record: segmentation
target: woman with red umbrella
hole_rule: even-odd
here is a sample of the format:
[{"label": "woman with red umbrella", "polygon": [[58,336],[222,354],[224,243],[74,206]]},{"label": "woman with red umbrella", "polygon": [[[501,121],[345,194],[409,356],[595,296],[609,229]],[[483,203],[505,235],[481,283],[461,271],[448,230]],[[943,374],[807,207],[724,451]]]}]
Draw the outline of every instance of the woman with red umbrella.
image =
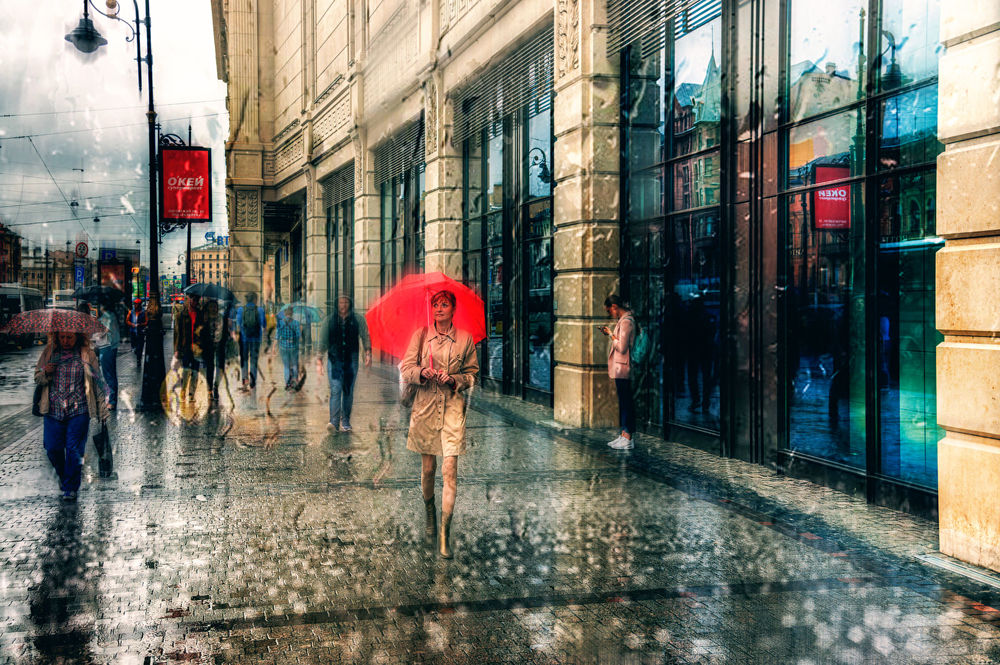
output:
[{"label": "woman with red umbrella", "polygon": [[[454,291],[445,289],[434,293],[429,300],[432,324],[415,332],[412,336],[400,366],[401,380],[416,387],[406,448],[422,455],[421,485],[427,518],[426,530],[429,536],[439,535],[439,553],[444,558],[451,558],[450,529],[456,494],[458,456],[465,453],[466,400],[462,393],[473,386],[479,370],[474,335],[454,325],[457,300]],[[441,528],[437,529],[434,490],[437,456],[443,456],[443,482]]]},{"label": "woman with red umbrella", "polygon": [[103,423],[108,419],[108,394],[101,377],[101,367],[85,333],[64,331],[50,333],[48,343],[41,353],[35,372],[35,382],[40,386],[38,410],[44,417],[43,439],[46,453],[59,477],[63,501],[75,502],[81,482],[82,463],[91,419],[96,417]]}]

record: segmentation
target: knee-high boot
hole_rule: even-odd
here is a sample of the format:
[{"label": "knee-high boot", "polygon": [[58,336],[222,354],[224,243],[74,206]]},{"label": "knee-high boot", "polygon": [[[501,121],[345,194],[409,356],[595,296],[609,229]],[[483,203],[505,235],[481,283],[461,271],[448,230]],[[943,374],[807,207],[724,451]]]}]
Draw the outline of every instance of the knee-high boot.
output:
[{"label": "knee-high boot", "polygon": [[442,558],[448,559],[452,559],[452,551],[450,547],[450,529],[452,518],[452,513],[446,513],[442,512],[441,521],[441,528],[439,534],[439,553]]},{"label": "knee-high boot", "polygon": [[433,537],[437,535],[436,508],[434,495],[433,497],[424,500],[426,516],[426,535],[429,537]]}]

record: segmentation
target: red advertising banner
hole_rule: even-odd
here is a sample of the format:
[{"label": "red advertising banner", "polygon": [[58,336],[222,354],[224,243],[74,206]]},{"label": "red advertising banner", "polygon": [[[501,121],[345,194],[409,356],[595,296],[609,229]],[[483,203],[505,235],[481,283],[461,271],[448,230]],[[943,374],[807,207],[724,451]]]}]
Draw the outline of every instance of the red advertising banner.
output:
[{"label": "red advertising banner", "polygon": [[162,146],[160,150],[160,207],[161,219],[170,221],[211,222],[211,163],[209,148]]},{"label": "red advertising banner", "polygon": [[[851,228],[851,213],[850,184],[842,185],[816,190],[813,194],[815,228],[821,230],[846,230]],[[816,166],[816,183],[818,183],[849,177],[849,169],[844,167],[831,167]]]}]

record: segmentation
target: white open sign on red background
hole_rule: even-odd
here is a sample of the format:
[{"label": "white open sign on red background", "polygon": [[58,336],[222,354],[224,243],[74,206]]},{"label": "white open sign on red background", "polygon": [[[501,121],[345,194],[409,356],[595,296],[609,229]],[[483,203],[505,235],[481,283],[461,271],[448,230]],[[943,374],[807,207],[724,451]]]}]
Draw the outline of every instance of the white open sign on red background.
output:
[{"label": "white open sign on red background", "polygon": [[211,222],[211,162],[209,149],[200,147],[183,147],[163,146],[160,153],[161,193],[161,219],[173,221]]}]

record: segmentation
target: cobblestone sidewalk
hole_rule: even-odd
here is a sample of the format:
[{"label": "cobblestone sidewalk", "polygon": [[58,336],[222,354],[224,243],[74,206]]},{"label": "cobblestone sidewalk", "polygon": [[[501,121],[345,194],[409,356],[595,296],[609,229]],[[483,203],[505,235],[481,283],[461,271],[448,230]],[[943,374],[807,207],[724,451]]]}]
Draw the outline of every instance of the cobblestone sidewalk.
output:
[{"label": "cobblestone sidewalk", "polygon": [[[454,561],[441,561],[423,535],[417,456],[405,450],[405,415],[395,401],[395,384],[388,372],[372,371],[359,377],[352,433],[326,433],[326,381],[309,361],[310,379],[302,393],[287,393],[265,379],[254,396],[225,393],[217,411],[201,401],[169,404],[169,419],[120,411],[115,417],[116,477],[100,480],[89,458],[81,499],[76,506],[62,506],[41,446],[40,421],[23,412],[7,417],[0,432],[0,660],[4,663],[466,663],[987,663],[1000,661],[1000,599],[995,589],[924,564],[919,558],[937,547],[934,524],[748,465],[646,437],[632,453],[611,453],[603,432],[559,430],[547,410],[479,392],[472,404],[469,453],[460,461]],[[123,366],[123,404],[135,393],[135,380]],[[278,374],[275,356],[261,360],[269,376]]]}]

